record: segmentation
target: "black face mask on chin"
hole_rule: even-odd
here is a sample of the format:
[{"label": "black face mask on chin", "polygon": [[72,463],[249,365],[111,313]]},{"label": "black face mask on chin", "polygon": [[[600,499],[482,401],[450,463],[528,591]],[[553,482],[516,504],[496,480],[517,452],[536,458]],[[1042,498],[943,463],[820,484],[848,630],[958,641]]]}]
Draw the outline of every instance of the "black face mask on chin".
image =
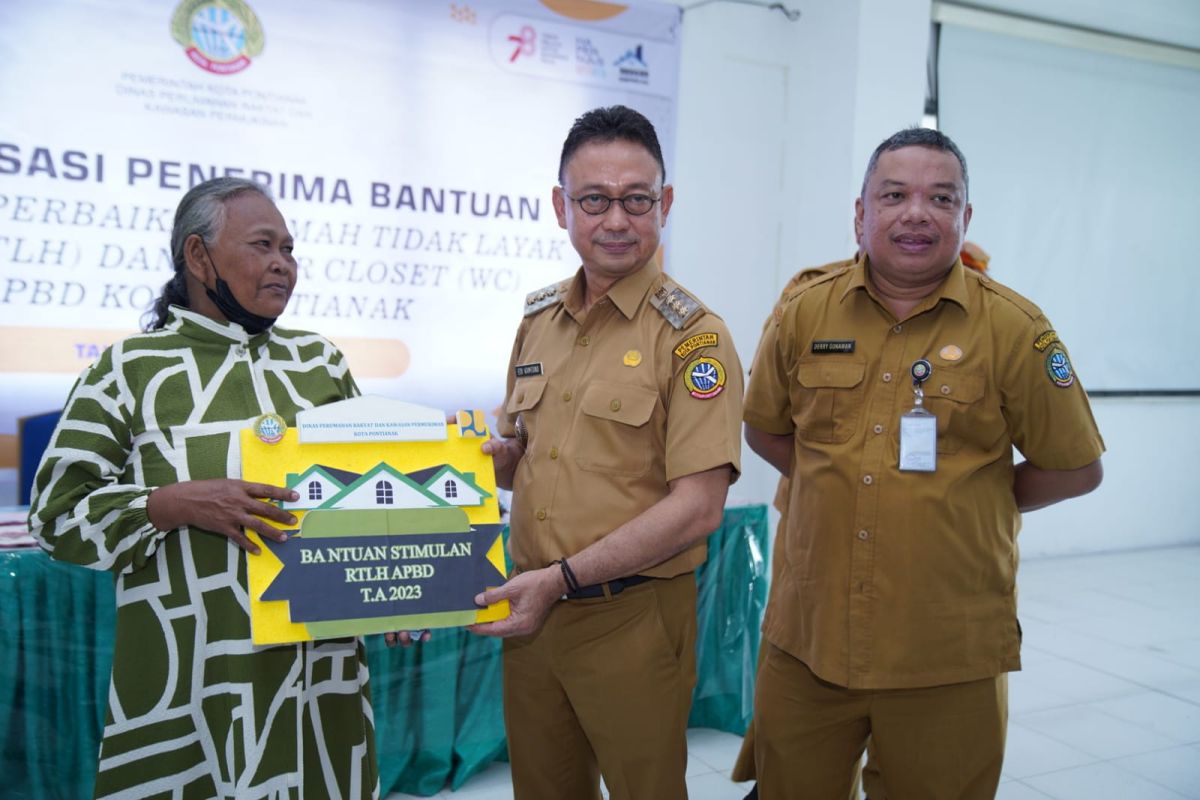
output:
[{"label": "black face mask on chin", "polygon": [[276,321],[278,317],[266,317],[255,314],[246,309],[234,296],[226,282],[220,277],[213,259],[201,236],[201,241],[216,276],[215,290],[205,287],[206,295],[222,313],[228,321],[242,326],[248,334],[253,335],[260,333],[270,328]]}]

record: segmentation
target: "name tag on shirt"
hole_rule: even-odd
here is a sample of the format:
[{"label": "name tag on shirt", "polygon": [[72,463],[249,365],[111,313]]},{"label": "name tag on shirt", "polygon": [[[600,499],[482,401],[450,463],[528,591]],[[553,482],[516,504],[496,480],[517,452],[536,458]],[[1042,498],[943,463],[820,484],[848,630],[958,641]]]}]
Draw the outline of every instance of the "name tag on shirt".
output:
[{"label": "name tag on shirt", "polygon": [[811,352],[814,354],[850,354],[855,352],[856,340],[814,340],[811,345]]},{"label": "name tag on shirt", "polygon": [[543,369],[542,362],[534,362],[521,365],[516,365],[514,369],[515,377],[520,378],[525,377],[538,376],[543,374]]},{"label": "name tag on shirt", "polygon": [[936,472],[937,423],[936,416],[921,409],[915,409],[910,412],[902,415],[900,419],[900,446],[899,469],[905,471]]}]

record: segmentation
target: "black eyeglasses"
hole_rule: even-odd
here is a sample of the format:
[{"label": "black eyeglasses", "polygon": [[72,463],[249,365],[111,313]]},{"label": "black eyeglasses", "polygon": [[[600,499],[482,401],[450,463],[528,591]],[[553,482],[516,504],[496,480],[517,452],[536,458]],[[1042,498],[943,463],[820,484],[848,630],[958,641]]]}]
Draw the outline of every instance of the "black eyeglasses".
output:
[{"label": "black eyeglasses", "polygon": [[641,216],[649,213],[660,199],[644,194],[632,194],[621,197],[610,197],[602,194],[595,193],[569,198],[580,205],[581,209],[588,215],[601,215],[606,213],[613,202],[618,202],[627,214],[633,216]]}]

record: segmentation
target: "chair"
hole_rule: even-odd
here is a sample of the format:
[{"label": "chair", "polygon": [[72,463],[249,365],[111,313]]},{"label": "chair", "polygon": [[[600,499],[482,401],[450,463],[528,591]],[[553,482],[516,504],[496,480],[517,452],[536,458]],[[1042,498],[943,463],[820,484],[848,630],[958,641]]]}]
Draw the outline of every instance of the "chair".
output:
[{"label": "chair", "polygon": [[18,501],[20,505],[30,505],[33,481],[43,455],[49,444],[62,412],[60,410],[29,416],[18,419],[17,434],[19,458],[18,463],[18,484],[19,492]]}]

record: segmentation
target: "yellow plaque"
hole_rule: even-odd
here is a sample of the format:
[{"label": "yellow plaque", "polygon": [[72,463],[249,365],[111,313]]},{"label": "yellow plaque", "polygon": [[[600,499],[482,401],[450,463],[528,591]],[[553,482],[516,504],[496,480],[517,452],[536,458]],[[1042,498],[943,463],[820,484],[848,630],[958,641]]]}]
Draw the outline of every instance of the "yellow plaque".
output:
[{"label": "yellow plaque", "polygon": [[297,518],[296,525],[282,527],[290,533],[287,542],[275,542],[246,531],[262,552],[247,557],[253,642],[272,644],[392,631],[460,626],[507,617],[507,600],[483,610],[473,605],[474,594],[505,582],[506,569],[492,460],[479,449],[488,432],[482,411],[459,412],[442,440],[301,443],[299,427],[288,427],[273,445],[248,428],[241,434],[244,479],[292,488],[299,497],[278,504]]}]

